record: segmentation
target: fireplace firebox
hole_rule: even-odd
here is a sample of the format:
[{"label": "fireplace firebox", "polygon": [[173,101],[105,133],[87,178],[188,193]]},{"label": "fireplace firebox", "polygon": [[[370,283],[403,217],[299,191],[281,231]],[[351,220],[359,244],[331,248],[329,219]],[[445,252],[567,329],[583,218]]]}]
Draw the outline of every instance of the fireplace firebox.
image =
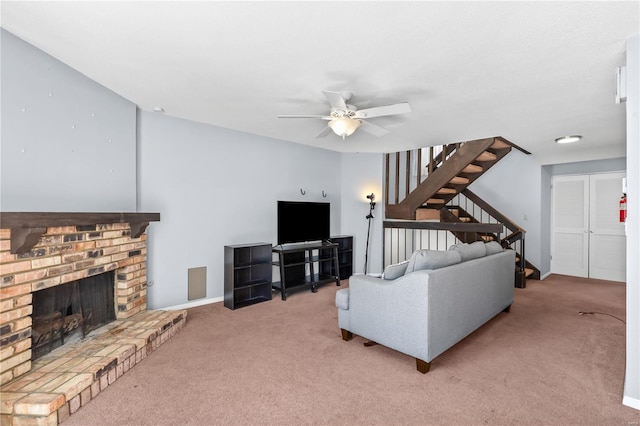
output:
[{"label": "fireplace firebox", "polygon": [[32,361],[67,343],[84,337],[91,331],[116,319],[114,304],[114,271],[104,273],[46,289],[34,292],[32,303],[33,307],[32,320]]}]

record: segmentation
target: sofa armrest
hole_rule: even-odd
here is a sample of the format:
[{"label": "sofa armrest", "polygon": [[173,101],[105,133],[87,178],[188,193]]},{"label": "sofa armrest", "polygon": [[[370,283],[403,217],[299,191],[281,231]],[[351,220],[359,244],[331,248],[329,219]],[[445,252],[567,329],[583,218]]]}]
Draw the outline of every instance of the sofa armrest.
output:
[{"label": "sofa armrest", "polygon": [[335,303],[336,307],[342,310],[348,310],[349,308],[349,290],[348,288],[344,288],[337,291],[335,297]]},{"label": "sofa armrest", "polygon": [[349,331],[364,338],[375,341],[383,345],[421,359],[426,360],[428,343],[428,300],[429,270],[415,272],[390,281],[363,275],[356,275],[349,278]]}]

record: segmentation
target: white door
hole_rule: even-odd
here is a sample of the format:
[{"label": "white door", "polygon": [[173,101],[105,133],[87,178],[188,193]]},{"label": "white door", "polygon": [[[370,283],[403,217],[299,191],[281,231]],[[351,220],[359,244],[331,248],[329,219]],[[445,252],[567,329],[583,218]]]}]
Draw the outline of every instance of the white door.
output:
[{"label": "white door", "polygon": [[589,237],[588,229],[589,215],[588,203],[589,195],[589,179],[587,175],[581,176],[558,176],[553,178],[552,195],[552,223],[551,272],[559,274],[583,277],[588,277],[589,269],[588,261]]},{"label": "white door", "polygon": [[619,223],[618,203],[622,193],[622,179],[626,173],[607,173],[602,174],[571,176],[558,176],[553,178],[552,201],[552,247],[551,272],[560,274],[616,281],[626,281],[626,240],[624,232],[624,224]]},{"label": "white door", "polygon": [[590,278],[618,281],[626,281],[626,241],[624,223],[619,223],[619,201],[622,194],[622,178],[626,177],[624,173],[612,173],[608,174],[590,175],[590,202],[589,273]]}]

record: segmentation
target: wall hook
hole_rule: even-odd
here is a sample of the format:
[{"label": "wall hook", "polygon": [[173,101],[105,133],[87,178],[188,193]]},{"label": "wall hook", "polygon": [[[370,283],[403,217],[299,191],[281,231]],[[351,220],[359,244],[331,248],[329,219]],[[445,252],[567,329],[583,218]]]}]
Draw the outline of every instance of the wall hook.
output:
[{"label": "wall hook", "polygon": [[305,195],[306,193],[306,191],[303,191],[302,187],[300,190],[300,191],[302,195]]},{"label": "wall hook", "polygon": [[323,189],[322,194],[323,198],[326,198],[327,195]]}]

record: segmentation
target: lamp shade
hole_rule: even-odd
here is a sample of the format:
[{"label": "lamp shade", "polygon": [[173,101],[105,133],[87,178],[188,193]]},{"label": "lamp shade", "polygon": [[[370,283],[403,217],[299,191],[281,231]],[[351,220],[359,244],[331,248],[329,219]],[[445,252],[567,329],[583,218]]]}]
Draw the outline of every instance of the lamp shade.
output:
[{"label": "lamp shade", "polygon": [[340,117],[332,119],[328,124],[328,125],[332,130],[335,134],[343,138],[352,135],[358,127],[363,123],[358,119],[354,119],[347,117]]}]

